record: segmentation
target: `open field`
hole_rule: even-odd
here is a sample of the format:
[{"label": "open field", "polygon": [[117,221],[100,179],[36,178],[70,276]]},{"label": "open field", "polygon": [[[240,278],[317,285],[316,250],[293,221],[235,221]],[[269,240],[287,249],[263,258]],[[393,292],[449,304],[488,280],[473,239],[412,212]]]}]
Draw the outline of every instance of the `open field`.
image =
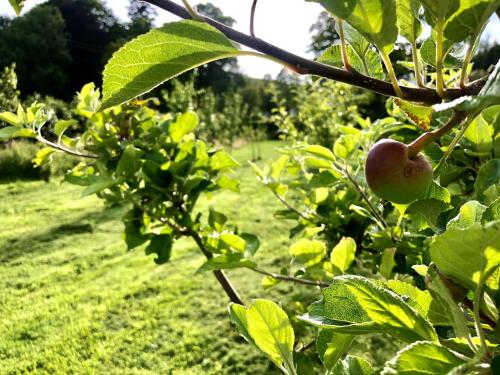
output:
[{"label": "open field", "polygon": [[[171,262],[159,267],[140,248],[128,253],[121,237],[122,225],[119,219],[125,208],[108,209],[95,197],[79,198],[80,188],[55,181],[49,182],[22,182],[0,185],[0,374],[35,372],[44,373],[113,373],[230,374],[274,372],[267,361],[234,333],[226,316],[227,299],[211,274],[192,275],[203,259],[190,241],[181,241],[176,244]],[[210,205],[228,214],[234,224],[259,234],[264,242],[258,257],[272,261],[288,248],[286,224],[272,219],[273,209],[278,207],[271,194],[258,184],[245,160],[250,158],[251,146],[235,152],[235,156],[242,162],[241,174],[243,179],[241,195],[225,192],[203,203],[202,210]],[[258,285],[257,276],[247,271],[228,272],[245,299],[272,294],[279,301],[280,290],[289,290],[290,286],[281,286],[269,292],[250,289],[249,285]],[[269,158],[278,144],[270,142],[259,145],[264,159]],[[274,248],[267,245],[272,237]]]}]

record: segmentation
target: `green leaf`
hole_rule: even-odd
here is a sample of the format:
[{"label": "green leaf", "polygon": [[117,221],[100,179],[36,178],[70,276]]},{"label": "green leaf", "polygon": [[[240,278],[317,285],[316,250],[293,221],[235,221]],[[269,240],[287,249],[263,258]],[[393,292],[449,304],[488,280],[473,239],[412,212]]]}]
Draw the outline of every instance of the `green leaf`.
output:
[{"label": "green leaf", "polygon": [[483,214],[482,219],[482,224],[487,223],[493,221],[500,220],[500,197],[499,197],[492,203],[487,207]]},{"label": "green leaf", "polygon": [[334,147],[334,152],[336,156],[342,159],[347,159],[357,147],[359,140],[359,136],[349,134],[345,135],[341,135],[335,142]]},{"label": "green leaf", "polygon": [[33,160],[33,162],[36,166],[40,167],[44,165],[50,161],[50,157],[56,152],[56,150],[50,147],[47,147],[40,149]]},{"label": "green leaf", "polygon": [[157,257],[153,260],[157,264],[163,264],[169,261],[171,253],[173,242],[172,235],[168,234],[163,234],[159,235],[155,235],[151,240],[149,244],[145,250],[146,255],[157,254]]},{"label": "green leaf", "polygon": [[240,182],[237,178],[232,178],[226,175],[222,175],[217,178],[216,183],[220,188],[232,191],[237,193],[240,192],[239,185],[240,187]]},{"label": "green leaf", "polygon": [[486,277],[500,265],[500,225],[497,221],[482,226],[479,224],[475,224],[465,229],[460,229],[452,228],[435,238],[430,247],[430,252],[432,260],[443,274],[460,284],[470,289],[474,290],[482,277]]},{"label": "green leaf", "polygon": [[[374,51],[370,49],[366,51],[363,60],[358,54],[349,44],[346,47],[349,65],[357,71],[377,79],[384,79],[385,75],[382,66],[380,56]],[[343,68],[343,63],[341,49],[340,45],[334,45],[327,48],[318,59],[319,62],[341,68]]]},{"label": "green leaf", "polygon": [[437,336],[430,323],[407,304],[400,296],[388,289],[379,286],[369,279],[359,276],[340,276],[334,278],[333,282],[329,287],[322,290],[323,300],[310,305],[308,314],[301,316],[300,319],[319,327],[349,334],[388,333],[407,341],[424,340],[437,341]]},{"label": "green leaf", "polygon": [[192,133],[196,128],[199,122],[197,114],[189,111],[178,116],[175,121],[169,127],[169,133],[172,140],[177,143],[186,135]]},{"label": "green leaf", "polygon": [[247,311],[246,315],[249,333],[258,348],[270,357],[273,362],[280,366],[282,362],[289,365],[285,367],[293,366],[293,358],[294,332],[287,315],[278,305],[269,300],[257,299],[252,302]]},{"label": "green leaf", "polygon": [[344,274],[351,265],[355,258],[356,248],[356,243],[353,238],[347,237],[343,237],[340,241],[333,249],[330,255],[330,260],[333,267],[337,274]]},{"label": "green leaf", "polygon": [[289,247],[289,254],[294,257],[296,261],[302,264],[306,267],[312,266],[321,262],[326,255],[326,245],[322,241],[305,239],[301,239]]},{"label": "green leaf", "polygon": [[387,279],[391,279],[392,271],[393,269],[396,264],[394,260],[394,257],[396,252],[396,248],[386,248],[383,252],[379,269],[379,273],[384,277]]},{"label": "green leaf", "polygon": [[336,333],[330,330],[320,330],[316,342],[317,353],[323,364],[328,370],[331,370],[348,350],[355,336]]},{"label": "green leaf", "polygon": [[6,140],[14,138],[35,138],[37,134],[30,129],[26,128],[21,128],[14,126],[8,126],[6,127],[0,128],[0,140]]},{"label": "green leaf", "polygon": [[256,263],[244,257],[244,255],[240,253],[231,253],[217,256],[209,260],[204,263],[196,270],[195,274],[203,273],[203,272],[219,270],[225,269],[244,268],[252,268],[256,267]]},{"label": "green leaf", "polygon": [[233,303],[230,303],[228,307],[229,314],[230,320],[236,327],[239,334],[250,344],[256,348],[257,347],[254,341],[251,337],[248,331],[248,325],[246,316],[247,312],[247,307]]},{"label": "green leaf", "polygon": [[[433,38],[429,37],[422,44],[420,48],[420,54],[424,62],[432,67],[436,67],[436,43]],[[452,54],[448,53],[452,45],[445,42],[444,48],[445,54],[443,65],[449,68],[458,68],[462,66],[462,62],[459,58]]]},{"label": "green leaf", "polygon": [[476,223],[481,223],[481,219],[486,207],[477,201],[468,201],[460,207],[459,214],[449,221],[447,225],[447,229],[453,228],[458,229],[465,229],[471,226]]},{"label": "green leaf", "polygon": [[233,249],[241,253],[243,253],[244,252],[246,247],[246,243],[244,239],[237,235],[230,233],[224,233],[219,235],[219,241],[223,243],[221,244],[230,249]]},{"label": "green leaf", "polygon": [[411,344],[399,352],[396,357],[386,363],[381,375],[441,375],[450,373],[456,367],[460,366],[465,362],[457,357],[447,348],[431,342],[424,342],[422,341]]},{"label": "green leaf", "polygon": [[111,177],[101,176],[94,176],[92,184],[82,191],[81,197],[85,197],[92,194],[98,193],[106,189],[119,184],[124,181],[121,179],[116,179]]},{"label": "green leaf", "polygon": [[60,120],[55,123],[54,128],[54,132],[57,136],[61,136],[68,128],[74,125],[78,124],[78,121],[74,119],[70,119],[72,120]]},{"label": "green leaf", "polygon": [[240,237],[244,239],[246,244],[245,245],[245,255],[248,256],[254,256],[260,247],[260,241],[258,237],[252,234],[248,233],[242,233],[241,232]]},{"label": "green leaf", "polygon": [[4,112],[0,113],[0,121],[2,121],[6,122],[6,123],[19,128],[23,125],[23,120],[16,115],[16,114],[9,112]]},{"label": "green leaf", "polygon": [[125,241],[127,245],[127,249],[130,250],[141,245],[146,242],[149,238],[149,236],[143,233],[144,225],[143,212],[139,209],[135,208],[126,213],[123,219],[123,222],[125,226],[124,235]]},{"label": "green leaf", "polygon": [[389,53],[392,49],[398,35],[395,0],[347,0],[343,1],[331,0],[321,0],[320,3],[329,11],[336,16],[346,21],[368,40],[380,50]]},{"label": "green leaf", "polygon": [[406,115],[414,124],[425,130],[429,130],[432,118],[433,111],[431,107],[423,106],[409,102],[401,100],[401,99],[396,98],[392,100]]},{"label": "green leaf", "polygon": [[483,197],[485,190],[492,185],[499,183],[500,179],[500,159],[492,159],[483,164],[479,170],[474,185],[475,191],[478,197]]},{"label": "green leaf", "polygon": [[[464,339],[470,336],[465,317],[462,310],[455,301],[463,291],[460,290],[461,287],[451,283],[449,280],[443,278],[438,272],[435,265],[431,265],[428,270],[427,285],[433,296],[445,309],[434,309],[430,312],[437,317],[440,316],[433,313],[437,312],[440,313],[445,311],[446,319],[450,320],[455,332],[456,336]],[[452,290],[456,289],[457,296],[452,295]],[[447,286],[443,280],[447,280],[448,284]]]},{"label": "green leaf", "polygon": [[286,167],[289,160],[289,156],[287,155],[283,155],[271,164],[271,176],[274,180],[278,181],[283,171]]},{"label": "green leaf", "polygon": [[360,357],[348,355],[345,359],[338,363],[332,371],[327,375],[374,375],[377,373],[373,368],[368,361]]},{"label": "green leaf", "polygon": [[419,289],[413,285],[399,280],[389,280],[386,282],[386,286],[393,291],[403,298],[409,305],[423,317],[427,317],[432,303],[432,298],[429,291],[423,291]]},{"label": "green leaf", "polygon": [[464,134],[464,138],[471,142],[474,150],[474,156],[479,156],[486,157],[490,156],[493,144],[493,135],[494,131],[493,126],[488,124],[483,118],[482,116],[477,116],[467,128]]},{"label": "green leaf", "polygon": [[[343,25],[344,36],[347,41],[361,59],[366,59],[366,56],[369,50],[370,44],[366,38],[362,35],[353,27],[347,23],[344,22]],[[335,27],[338,33],[338,24],[336,23]]]},{"label": "green leaf", "polygon": [[127,145],[123,152],[117,165],[116,172],[116,176],[132,177],[140,170],[141,166],[140,157],[143,153],[143,151],[137,148],[132,145]]},{"label": "green leaf", "polygon": [[209,212],[208,222],[211,228],[215,229],[217,231],[222,231],[224,227],[224,225],[227,221],[227,217],[224,214],[217,211],[210,207]]},{"label": "green leaf", "polygon": [[483,29],[483,27],[493,13],[500,5],[500,0],[461,0],[459,9],[446,24],[444,31],[445,37],[458,43],[463,41],[470,37],[469,43],[475,44],[477,38]]},{"label": "green leaf", "polygon": [[419,19],[419,15],[420,5],[417,0],[396,0],[396,8],[397,18],[399,30],[399,34],[408,40],[409,43],[414,43],[422,32],[422,25]]},{"label": "green leaf", "polygon": [[7,140],[13,137],[19,130],[19,128],[15,126],[9,126],[1,128],[0,129],[0,140]]},{"label": "green leaf", "polygon": [[101,109],[105,109],[122,103],[145,93],[156,87],[162,83],[184,72],[212,61],[235,56],[241,53],[221,32],[206,23],[187,20],[167,24],[138,37],[127,43],[114,54],[107,64],[103,74],[103,101]]},{"label": "green leaf", "polygon": [[[411,214],[415,214],[419,216],[425,220],[427,224],[434,232],[438,232],[437,224],[438,218],[441,213],[453,207],[448,203],[438,199],[430,198],[428,199],[422,199],[417,201],[413,203],[407,208],[406,213]],[[426,228],[426,225],[421,225],[417,230],[422,230]]]},{"label": "green leaf", "polygon": [[209,164],[212,169],[212,170],[217,171],[225,170],[237,167],[239,166],[239,163],[223,150],[220,150],[210,157],[210,159]]},{"label": "green leaf", "polygon": [[301,148],[301,150],[305,152],[329,161],[334,161],[336,160],[334,154],[328,148],[318,145],[308,145]]},{"label": "green leaf", "polygon": [[24,4],[25,0],[9,0],[9,2],[14,10],[17,16],[19,16],[24,6]]}]

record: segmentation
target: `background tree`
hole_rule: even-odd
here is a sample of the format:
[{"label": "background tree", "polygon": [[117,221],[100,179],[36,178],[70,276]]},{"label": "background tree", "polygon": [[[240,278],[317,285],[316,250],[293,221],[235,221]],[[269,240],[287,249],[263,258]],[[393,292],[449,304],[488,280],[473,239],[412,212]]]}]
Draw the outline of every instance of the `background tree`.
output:
[{"label": "background tree", "polygon": [[[238,66],[236,58],[231,58],[211,63],[199,68],[197,80],[196,82],[198,87],[212,87],[215,92],[219,92],[226,91],[231,88],[244,85],[244,79],[242,75],[238,73],[237,74]],[[201,14],[216,20],[228,26],[232,27],[236,22],[236,20],[229,16],[224,15],[221,9],[210,3],[204,3],[196,6],[197,11]]]},{"label": "background tree", "polygon": [[133,37],[144,33],[150,30],[153,26],[154,19],[157,15],[157,11],[149,4],[144,3],[133,0],[131,0],[128,10],[128,17],[130,18],[130,22],[128,26],[128,34]]},{"label": "background tree", "polygon": [[326,11],[322,11],[318,16],[316,21],[310,28],[310,33],[313,33],[312,40],[308,50],[315,53],[315,55],[319,55],[330,46],[339,40],[339,37],[335,29],[335,21]]},{"label": "background tree", "polygon": [[[82,87],[85,83],[93,81],[100,84],[102,79],[100,74],[109,55],[108,45],[115,40],[121,38],[125,34],[124,26],[120,24],[111,11],[98,0],[49,0],[47,4],[54,6],[60,11],[66,25],[65,30],[68,36],[68,45],[72,59],[68,72],[69,81],[65,93],[71,95]],[[22,76],[21,70],[18,75]],[[42,34],[45,39],[47,36]]]},{"label": "background tree", "polygon": [[0,66],[6,66],[16,62],[19,79],[18,86],[23,94],[39,92],[60,97],[72,97],[76,87],[71,86],[68,72],[71,64],[80,64],[73,60],[66,32],[66,26],[64,18],[58,8],[50,5],[42,5],[32,9],[24,16],[10,21],[3,19],[0,23]]}]

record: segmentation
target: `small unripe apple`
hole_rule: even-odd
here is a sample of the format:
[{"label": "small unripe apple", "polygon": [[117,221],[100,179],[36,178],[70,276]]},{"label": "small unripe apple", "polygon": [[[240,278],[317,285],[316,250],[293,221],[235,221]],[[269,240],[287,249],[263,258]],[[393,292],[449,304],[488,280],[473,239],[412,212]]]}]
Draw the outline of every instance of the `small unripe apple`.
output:
[{"label": "small unripe apple", "polygon": [[429,187],[433,179],[433,172],[432,167],[429,161],[424,155],[420,154],[412,157],[409,153],[410,149],[406,144],[389,139],[384,139],[377,142],[368,153],[365,166],[365,173],[367,182],[372,191],[381,198],[399,204],[405,204],[410,203],[423,196]]}]

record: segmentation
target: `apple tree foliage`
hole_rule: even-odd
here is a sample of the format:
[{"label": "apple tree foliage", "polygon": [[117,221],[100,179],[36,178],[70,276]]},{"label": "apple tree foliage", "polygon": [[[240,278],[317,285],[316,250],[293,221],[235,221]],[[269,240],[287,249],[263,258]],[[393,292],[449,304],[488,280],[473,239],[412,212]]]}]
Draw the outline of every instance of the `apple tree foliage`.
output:
[{"label": "apple tree foliage", "polygon": [[[112,56],[103,73],[102,93],[91,83],[80,91],[75,113],[86,119],[86,130],[74,139],[64,134],[76,121],[59,120],[41,104],[0,113],[0,119],[9,125],[0,129],[0,139],[29,136],[47,145],[35,158],[37,165],[47,163],[54,152],[68,152],[82,161],[65,176],[66,181],[82,186],[82,195],[95,194],[110,204],[128,204],[130,209],[124,217],[124,238],[129,249],[143,245],[159,265],[169,260],[175,240],[190,236],[207,259],[196,273],[212,271],[230,300],[229,318],[248,345],[265,354],[285,375],[311,374],[320,360],[325,374],[498,374],[499,360],[500,197],[500,63],[488,71],[485,77],[470,83],[471,61],[486,23],[500,7],[500,0],[314,0],[330,12],[340,37],[340,44],[331,46],[316,62],[304,59],[254,37],[241,33],[200,15],[185,0],[182,7],[169,0],[146,1],[187,20],[169,23],[128,42]],[[387,106],[389,117],[375,121],[354,116],[348,125],[337,124],[333,148],[297,140],[283,148],[281,157],[265,166],[252,165],[260,182],[284,205],[275,218],[291,222],[289,258],[277,272],[262,268],[254,256],[260,246],[258,235],[235,229],[226,215],[213,209],[200,213],[195,209],[199,196],[222,189],[238,191],[240,182],[229,173],[239,165],[226,151],[211,147],[197,137],[198,116],[194,113],[162,114],[151,107],[153,100],[137,98],[179,74],[215,60],[244,55],[255,55],[278,62],[297,73],[333,80],[391,96]],[[409,148],[411,157],[423,152],[434,170],[433,181],[419,198],[401,204],[382,201],[367,189],[363,166],[369,150],[379,139],[391,137]],[[246,303],[222,270],[246,268],[263,275],[263,287],[289,282],[309,286],[318,299],[306,307],[281,306],[270,300],[258,299]],[[362,358],[348,354],[353,342],[361,335],[386,334],[405,344],[379,369]],[[390,55],[398,38],[408,41],[413,54],[411,77],[396,77]],[[321,111],[321,96],[316,96],[309,111]],[[283,123],[293,128],[291,115],[282,112]],[[9,0],[19,14],[24,1]],[[306,332],[316,338],[308,344],[300,335]],[[254,51],[242,50],[237,43],[248,46]],[[423,22],[430,26],[430,33],[424,32]]]}]

